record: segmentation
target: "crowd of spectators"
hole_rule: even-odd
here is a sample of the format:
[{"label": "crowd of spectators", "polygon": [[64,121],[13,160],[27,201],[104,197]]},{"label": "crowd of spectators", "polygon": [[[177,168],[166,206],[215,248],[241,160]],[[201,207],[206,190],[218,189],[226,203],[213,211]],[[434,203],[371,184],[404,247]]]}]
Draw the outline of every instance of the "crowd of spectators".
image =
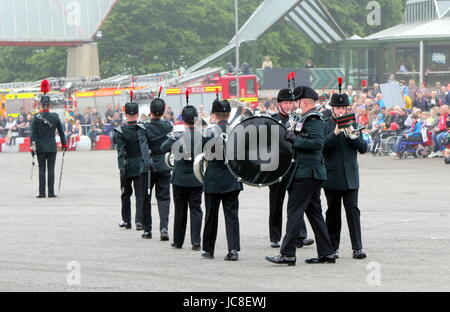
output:
[{"label": "crowd of spectators", "polygon": [[0,138],[6,138],[6,143],[10,145],[15,143],[16,137],[29,137],[31,134],[31,123],[33,116],[30,112],[28,112],[22,107],[17,117],[8,116],[5,110],[0,116]]},{"label": "crowd of spectators", "polygon": [[[364,133],[374,140],[386,131],[394,132],[398,135],[409,133],[430,133],[431,140],[430,149],[430,157],[441,156],[441,152],[444,148],[442,141],[446,138],[450,124],[449,114],[450,96],[450,84],[443,87],[439,81],[432,87],[428,87],[424,84],[417,88],[414,80],[410,80],[406,86],[405,81],[399,81],[401,90],[403,101],[392,107],[387,107],[383,98],[379,84],[375,83],[371,88],[367,88],[361,91],[356,91],[349,85],[344,92],[350,97],[350,111],[356,114],[358,123],[365,128]],[[63,127],[69,144],[69,148],[73,148],[81,135],[90,137],[94,149],[98,135],[108,135],[111,139],[113,149],[114,147],[114,129],[118,127],[124,123],[124,115],[122,109],[118,104],[114,109],[112,104],[108,104],[103,115],[95,108],[88,107],[81,112],[77,108],[67,113],[63,123]],[[14,144],[15,137],[29,137],[31,133],[31,123],[33,115],[21,107],[20,112],[16,118],[0,113],[0,137],[7,137],[6,144]],[[255,105],[246,107],[253,115],[264,116],[270,116],[278,112],[276,100],[270,97]],[[163,118],[176,124],[182,124],[181,116],[175,116],[173,110],[168,106]],[[328,101],[331,95],[323,93],[320,102],[322,112],[329,110]],[[209,114],[201,104],[198,108],[199,115],[205,122],[209,123]],[[140,117],[141,122],[148,121],[149,117],[143,113]]]}]

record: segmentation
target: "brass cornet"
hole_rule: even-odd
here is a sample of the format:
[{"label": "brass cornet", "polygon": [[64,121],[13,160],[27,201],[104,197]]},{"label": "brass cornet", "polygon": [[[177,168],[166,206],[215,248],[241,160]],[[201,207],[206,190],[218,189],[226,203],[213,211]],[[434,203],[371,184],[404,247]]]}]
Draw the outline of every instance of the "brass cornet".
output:
[{"label": "brass cornet", "polygon": [[356,128],[355,129],[353,125],[343,129],[345,136],[353,140],[358,139],[361,135],[361,131],[365,129],[365,127],[361,127],[359,124],[355,123],[355,125],[358,127]]}]

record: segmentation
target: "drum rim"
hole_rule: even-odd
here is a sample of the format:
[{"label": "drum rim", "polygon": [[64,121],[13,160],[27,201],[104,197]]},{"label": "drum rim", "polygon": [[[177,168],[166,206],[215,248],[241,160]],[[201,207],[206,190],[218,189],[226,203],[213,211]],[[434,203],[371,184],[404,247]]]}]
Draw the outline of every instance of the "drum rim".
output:
[{"label": "drum rim", "polygon": [[[275,181],[263,184],[257,184],[246,181],[237,175],[231,167],[226,152],[224,154],[224,156],[226,165],[230,172],[237,180],[237,181],[242,183],[251,187],[255,187],[260,188],[270,186],[283,181],[290,172],[295,161],[295,152],[292,153],[292,158],[289,166],[285,173],[279,178]],[[236,127],[241,124],[241,123],[250,119],[256,119],[254,118],[263,119],[268,119],[272,120],[277,124],[282,127],[287,131],[289,130],[281,123],[277,120],[269,116],[250,116],[245,118],[238,123]],[[232,135],[234,128],[230,131],[229,135]],[[225,151],[226,151],[226,142],[224,142],[225,146]]]}]

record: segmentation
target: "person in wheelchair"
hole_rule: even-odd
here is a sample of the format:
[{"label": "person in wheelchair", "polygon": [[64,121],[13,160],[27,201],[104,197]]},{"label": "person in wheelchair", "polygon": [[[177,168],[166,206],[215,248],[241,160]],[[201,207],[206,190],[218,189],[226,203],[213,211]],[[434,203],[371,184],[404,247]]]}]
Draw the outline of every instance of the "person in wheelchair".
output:
[{"label": "person in wheelchair", "polygon": [[405,152],[416,153],[420,146],[425,143],[422,135],[422,131],[424,124],[422,120],[415,116],[412,119],[412,125],[408,128],[402,132],[397,141],[394,151],[396,155],[402,158]]}]

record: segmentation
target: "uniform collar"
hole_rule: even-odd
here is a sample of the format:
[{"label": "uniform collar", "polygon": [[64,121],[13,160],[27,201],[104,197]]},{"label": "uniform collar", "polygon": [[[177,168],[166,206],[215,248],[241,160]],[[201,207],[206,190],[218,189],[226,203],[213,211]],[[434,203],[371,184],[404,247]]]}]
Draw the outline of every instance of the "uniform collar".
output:
[{"label": "uniform collar", "polygon": [[224,125],[228,125],[228,121],[226,120],[220,120],[217,124],[220,126]]},{"label": "uniform collar", "polygon": [[38,112],[42,113],[48,113],[49,111],[49,109],[43,109]]},{"label": "uniform collar", "polygon": [[137,121],[127,121],[127,125],[136,125],[137,123]]}]

